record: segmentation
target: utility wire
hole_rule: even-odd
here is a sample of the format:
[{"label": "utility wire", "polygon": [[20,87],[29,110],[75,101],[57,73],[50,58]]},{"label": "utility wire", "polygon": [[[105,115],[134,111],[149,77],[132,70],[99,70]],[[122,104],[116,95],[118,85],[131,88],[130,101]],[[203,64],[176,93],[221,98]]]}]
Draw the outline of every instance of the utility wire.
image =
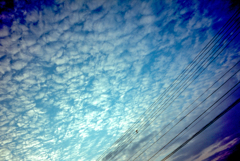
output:
[{"label": "utility wire", "polygon": [[[216,81],[207,89],[196,99],[187,107],[176,116],[178,117],[176,117],[163,128],[159,133],[160,133],[172,123],[177,119],[179,118],[179,116],[192,106],[196,101],[200,98],[209,90],[217,83],[225,76],[235,67],[237,66],[237,65],[240,61],[240,60],[235,64],[226,72]],[[238,71],[233,74],[230,78],[223,83],[222,84],[220,87],[221,87],[231,78],[238,73],[240,69]],[[141,151],[148,143],[146,143],[146,144],[142,146],[140,150],[137,151]],[[209,95],[211,95],[215,93],[219,88],[218,88],[213,92],[211,92],[213,93]],[[130,160],[134,155],[138,153],[138,152],[134,154],[127,160]],[[159,134],[154,135],[156,136],[152,136],[155,137]],[[139,156],[134,159],[134,160],[140,156],[139,154]],[[184,117],[186,117],[185,115]]]},{"label": "utility wire", "polygon": [[[174,81],[171,85],[172,88],[174,85],[177,85],[177,83],[174,83],[177,82],[177,81],[179,82],[178,85],[181,81],[177,80],[176,82],[176,79],[175,82]],[[186,73],[187,70],[185,68],[184,72]],[[208,47],[213,43],[212,41],[211,43]],[[200,58],[201,55],[197,57],[198,58]],[[191,67],[193,64],[190,64]],[[188,72],[191,72],[192,68],[191,70]],[[203,50],[206,51],[206,49]],[[167,90],[164,91],[167,92]],[[145,115],[147,114],[145,113],[144,113]],[[221,39],[223,36],[220,38]],[[197,61],[192,61],[195,62]],[[163,96],[165,96],[164,94]],[[234,24],[233,23],[233,25],[234,25]],[[216,38],[216,37],[215,36],[215,38]],[[205,45],[205,47],[206,47],[206,46]],[[198,64],[198,63],[197,62],[197,64]],[[188,68],[187,67],[187,69],[188,69]],[[156,102],[155,103],[156,105]],[[159,104],[158,103],[158,105],[159,105]],[[156,108],[155,107],[155,109],[156,109]]]},{"label": "utility wire", "polygon": [[[211,96],[216,92],[223,86],[232,78],[238,73],[240,69],[238,71],[234,73],[231,77],[226,80],[228,81],[226,81],[220,86],[215,90],[207,97],[200,103],[189,112],[182,118],[172,127],[160,137],[152,144],[136,157],[134,160],[140,156],[147,150],[162,138],[177,125],[191,113],[197,108]],[[180,112],[179,116],[181,114]],[[161,132],[162,131],[158,132],[161,133]]]},{"label": "utility wire", "polygon": [[205,64],[206,64],[206,63],[205,62]]},{"label": "utility wire", "polygon": [[[158,151],[158,152],[153,155],[153,156],[148,159],[148,161],[150,160],[157,154],[161,151],[173,141],[182,133],[187,129],[195,122],[203,115],[211,108],[219,101],[224,97],[233,89],[240,83],[238,80],[238,83],[237,83],[228,91],[216,101],[209,107],[200,115],[195,119],[180,132],[172,139],[159,150]],[[229,95],[229,96],[219,103],[220,104],[227,99],[230,95],[236,91],[236,90]],[[237,89],[239,89],[238,87]]]},{"label": "utility wire", "polygon": [[163,161],[167,160],[170,157],[175,153],[181,149],[183,147],[194,138],[206,129],[220,118],[228,112],[240,102],[240,98],[237,100],[226,109],[217,116],[211,121],[207,124],[201,129],[190,138],[177,148],[162,160]]},{"label": "utility wire", "polygon": [[[131,132],[133,128],[134,130],[134,126],[140,121],[141,121],[142,117],[144,117],[145,116],[147,111],[151,109],[160,99],[168,90],[169,89],[173,86],[184,73],[185,72],[192,66],[194,62],[198,59],[201,54],[207,47],[211,45],[214,40],[215,42],[215,40],[219,34],[223,33],[222,32],[228,24],[232,22],[235,17],[239,14],[239,13],[238,9],[233,15],[226,23],[218,32],[213,38],[204,48],[195,58],[182,72],[174,81],[158,98],[138,119],[138,121],[137,121],[126,131],[124,135],[117,140],[112,146],[116,144],[122,139],[127,136],[126,135],[130,130]],[[110,150],[111,147],[101,155],[98,160],[109,150]]]},{"label": "utility wire", "polygon": [[[187,71],[188,68],[190,68],[192,66],[193,63],[190,65],[182,73],[184,73],[185,71]],[[174,81],[177,82],[178,78],[183,75],[183,74],[182,75],[180,74],[180,76]],[[237,12],[235,13],[236,15],[235,16],[236,16],[240,13]],[[172,87],[174,85],[175,85],[173,81],[172,85],[170,87]],[[233,21],[233,19],[231,21],[229,19],[230,23]],[[213,40],[215,40],[216,39],[216,35],[215,35],[215,38]],[[193,62],[197,62],[194,59]],[[221,33],[222,32],[222,30],[220,30],[221,32],[218,33]],[[155,102],[155,105],[158,100]],[[225,25],[228,24],[227,22]],[[104,155],[107,151],[103,154]],[[119,140],[116,141],[119,142]],[[137,123],[135,123],[136,125]],[[101,157],[99,159],[101,159]],[[212,43],[213,41],[211,42]],[[199,59],[199,56],[198,56]],[[237,13],[237,14],[236,13]],[[222,36],[223,37],[223,36]],[[220,38],[221,39],[221,38]],[[166,90],[167,91],[167,90]],[[166,92],[165,92],[166,93]],[[154,105],[154,104],[153,104]],[[151,106],[150,106],[151,107]],[[141,117],[140,117],[141,118]],[[128,130],[129,131],[129,130]],[[122,137],[123,138],[123,137]]]},{"label": "utility wire", "polygon": [[[237,33],[236,37],[238,35]],[[165,132],[164,136],[166,134]],[[182,118],[183,119],[186,117]],[[204,101],[205,101],[205,100],[204,99]],[[181,120],[180,119],[180,121],[181,121]],[[179,123],[179,122],[178,121],[178,123]],[[170,128],[170,130],[171,130],[171,129]],[[141,152],[141,154],[142,154],[142,153]]]},{"label": "utility wire", "polygon": [[[220,54],[223,50],[218,54],[217,55],[217,56],[213,57],[214,58],[210,61],[211,62],[207,64],[206,67],[198,69],[200,66],[197,68],[198,70],[203,69],[200,73],[201,74],[209,65],[216,57]],[[207,57],[203,62],[204,64],[205,65],[207,61]],[[224,42],[226,38],[220,43],[219,47],[223,41]],[[225,50],[226,47],[229,43],[224,47]],[[194,80],[200,75],[198,74],[199,75],[195,78],[194,79]],[[193,81],[187,86],[188,87]],[[230,41],[231,42],[235,37]],[[178,95],[179,96],[183,91]],[[239,26],[237,29],[238,31]],[[232,36],[230,35],[231,36],[227,38],[229,38]],[[217,52],[219,50],[218,48]],[[215,51],[214,55],[216,53]],[[166,109],[165,107],[164,111]],[[158,114],[157,118],[159,116]],[[155,117],[154,121],[156,119]],[[123,150],[125,148],[124,146]],[[186,89],[185,87],[184,90]],[[175,96],[175,98],[174,101],[176,98]],[[122,151],[121,149],[120,152]],[[223,47],[222,45],[221,47]],[[155,112],[154,114],[156,114]],[[120,145],[119,147],[121,147]]]},{"label": "utility wire", "polygon": [[[187,131],[186,131],[182,134],[184,137],[184,135],[188,132],[199,123],[212,112],[214,111],[212,110],[214,110],[219,106],[216,106],[210,110],[207,114],[200,119],[194,124],[189,128],[187,128]],[[179,138],[175,140],[172,144],[174,144],[174,142],[176,142],[181,138],[179,137]],[[235,91],[231,93],[233,93],[237,91],[240,87],[235,90],[233,90]],[[225,100],[221,102],[221,103],[225,101],[226,99]],[[230,96],[229,94],[228,98]],[[179,135],[180,137],[181,134]]]}]

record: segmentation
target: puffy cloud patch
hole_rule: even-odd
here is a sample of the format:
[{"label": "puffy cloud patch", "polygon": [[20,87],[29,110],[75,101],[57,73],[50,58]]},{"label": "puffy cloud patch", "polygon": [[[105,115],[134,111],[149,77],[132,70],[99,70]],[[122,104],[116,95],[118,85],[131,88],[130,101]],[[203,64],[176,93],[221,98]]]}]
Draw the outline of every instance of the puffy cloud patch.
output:
[{"label": "puffy cloud patch", "polygon": [[[199,161],[204,160],[210,157],[215,155],[216,154],[232,147],[239,141],[239,138],[234,138],[236,139],[229,140],[229,137],[227,137],[223,139],[222,140],[211,145],[205,149],[197,155],[192,157],[188,159],[189,161],[195,159],[193,160]],[[217,160],[224,156],[219,157],[221,156],[218,157],[213,159],[216,160]],[[227,143],[224,142],[228,141],[227,142]]]},{"label": "puffy cloud patch", "polygon": [[[196,4],[186,9],[183,4],[164,2],[161,5],[154,1],[141,2],[137,1],[122,2],[118,1],[67,1],[57,0],[48,4],[37,5],[27,10],[19,4],[16,9],[22,17],[15,16],[10,26],[6,25],[0,29],[0,111],[1,121],[0,125],[1,137],[0,142],[2,146],[0,160],[21,160],[20,158],[27,160],[77,160],[94,160],[116,140],[148,107],[185,67],[207,41],[207,38],[215,33],[211,26],[215,21],[215,13],[210,16],[203,15],[194,7],[200,7]],[[173,108],[177,104],[187,105],[198,93],[191,94],[190,90],[198,90],[199,82],[209,84],[208,72],[200,81],[190,88],[166,112],[160,119],[165,120],[180,111]],[[161,125],[155,122],[148,131],[146,135],[138,138],[142,142],[155,133],[154,126],[162,126],[167,123],[163,120]],[[227,60],[221,63],[226,70],[235,56],[229,56]],[[203,28],[204,32],[198,31]],[[228,19],[228,15],[223,20]],[[137,145],[137,140],[133,145]],[[218,66],[219,62],[214,65]]]},{"label": "puffy cloud patch", "polygon": [[20,70],[26,66],[28,64],[25,62],[21,61],[17,61],[12,64],[11,68],[16,70]]}]

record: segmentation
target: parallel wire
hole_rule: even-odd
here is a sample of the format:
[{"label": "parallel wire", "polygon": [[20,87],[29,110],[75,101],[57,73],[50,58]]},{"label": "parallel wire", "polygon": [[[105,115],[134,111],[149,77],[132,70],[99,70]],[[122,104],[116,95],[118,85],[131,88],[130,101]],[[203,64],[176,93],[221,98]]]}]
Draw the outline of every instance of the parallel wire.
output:
[{"label": "parallel wire", "polygon": [[[206,51],[207,47],[209,47],[218,37],[220,33],[222,33],[225,28],[225,27],[229,25],[228,23],[231,23],[235,17],[239,14],[239,11],[238,11],[230,18],[233,18],[228,20],[228,21],[214,37],[208,44],[198,55],[192,62],[193,63],[189,64],[187,68],[185,69],[184,70],[170,86],[165,90],[163,94],[161,94],[159,98],[155,101],[156,102],[152,104],[145,113],[148,112],[149,109],[153,106],[159,101],[161,97],[163,97],[166,92],[168,92],[167,90],[171,88],[171,87],[175,87],[173,86],[178,84],[175,84],[175,82],[177,82],[183,75],[198,59],[199,58],[201,57],[201,53],[204,51]],[[119,142],[122,138],[126,137],[126,133],[125,136],[123,136],[115,142],[113,145],[117,143],[116,142]],[[137,123],[137,121],[132,127],[127,130],[127,132],[133,129],[134,127]],[[102,156],[106,154],[105,153],[109,150],[106,151],[102,154],[98,160],[101,159]],[[143,114],[144,115],[140,116],[138,120],[141,120],[141,116],[142,117],[145,115]],[[219,41],[223,36],[218,40]],[[179,81],[178,85],[179,83],[180,83]]]},{"label": "parallel wire", "polygon": [[[219,106],[216,106],[210,110],[207,114],[200,119],[194,124],[192,124],[192,126],[188,128],[187,129],[182,135],[183,136],[188,132],[194,127],[197,126],[198,122],[199,123],[212,112],[214,111],[212,110],[214,110]],[[181,138],[179,137],[179,138],[175,140],[172,144],[174,144],[174,142],[176,142]],[[235,90],[233,90],[235,91],[231,93],[233,93],[237,91],[240,87]],[[178,135],[180,136],[182,134]]]},{"label": "parallel wire", "polygon": [[233,15],[225,24],[212,39],[202,50],[194,59],[181,73],[168,88],[164,91],[152,105],[138,118],[138,121],[137,121],[126,131],[124,135],[123,135],[116,141],[115,142],[112,146],[101,155],[98,160],[101,159],[102,156],[105,155],[106,152],[110,150],[113,145],[117,143],[122,139],[125,137],[127,137],[126,135],[128,131],[131,131],[138,122],[141,121],[142,117],[144,117],[147,111],[152,109],[151,108],[160,100],[160,99],[168,90],[169,89],[173,86],[184,73],[184,72],[188,70],[188,68],[190,68],[199,57],[204,50],[211,45],[214,40],[215,42],[215,40],[228,24],[232,22],[233,20],[239,13],[238,9]]},{"label": "parallel wire", "polygon": [[[189,115],[203,103],[209,98],[223,86],[231,79],[240,71],[240,69],[236,72],[222,84],[215,90],[210,94],[200,103],[196,106],[190,111],[182,118],[173,126],[166,132],[153,143],[149,146],[136,157],[133,161],[137,159],[140,156],[147,150],[162,138],[175,127]],[[188,108],[188,106],[185,110],[180,113],[179,114],[173,121]],[[214,84],[218,82],[219,80],[214,83]],[[169,122],[169,124],[167,126],[171,124]],[[159,135],[161,132],[160,130]],[[208,90],[211,88],[207,89]],[[203,95],[205,92],[202,94]],[[193,102],[194,103],[196,100]]]},{"label": "parallel wire", "polygon": [[[184,73],[185,72],[196,62],[194,61],[198,61],[196,60],[195,59],[201,58],[199,57],[203,55],[199,55],[203,52],[206,51],[207,47],[209,47],[211,45],[212,45],[214,39],[215,41],[217,37],[215,37],[220,35],[215,35],[213,39],[207,44],[207,46],[205,46],[203,50],[202,50],[188,66],[187,68],[183,70],[181,74],[179,75],[177,79],[175,79],[175,81],[164,91],[165,92],[160,95],[162,96],[166,92],[168,92],[168,89],[171,87],[173,87],[173,85],[178,85],[174,83],[177,82],[180,76],[182,76]],[[157,99],[154,103],[155,106],[156,102],[157,102],[161,99],[159,97],[158,100]],[[221,29],[217,34],[221,33]],[[240,13],[235,12],[237,13],[237,15],[233,14],[236,16]],[[225,23],[224,27],[226,25]],[[150,108],[152,106],[151,104]],[[220,38],[221,39],[223,36]],[[145,116],[145,111],[144,114]]]},{"label": "parallel wire", "polygon": [[[203,71],[201,71],[199,75],[195,78],[194,79],[194,80],[206,69],[209,65],[222,51],[218,54],[216,54],[218,55],[214,57],[213,60],[209,61],[211,62],[206,65],[207,59],[209,56],[201,63],[205,63],[203,64],[207,66],[203,69],[202,67]],[[227,41],[225,39],[227,38],[223,39],[222,42],[217,46],[220,46],[223,42]],[[187,86],[188,87],[193,81]],[[120,151],[121,152],[125,147]],[[223,37],[224,37],[223,35],[220,39]],[[181,89],[184,87],[179,88]],[[178,95],[179,96],[182,92]],[[212,46],[211,50],[213,48]],[[218,48],[217,52],[219,50]],[[214,55],[216,53],[215,51]],[[192,75],[191,73],[190,77]],[[164,111],[166,109],[165,107]],[[154,121],[156,119],[155,117]],[[131,140],[130,144],[132,142]],[[119,148],[121,146],[120,144]],[[231,36],[230,34],[230,36],[229,39]],[[227,45],[224,47],[225,48]],[[200,66],[197,68],[198,69]],[[198,70],[199,71],[201,68]],[[186,89],[185,87],[184,90]],[[175,96],[175,98],[174,101],[176,98]],[[155,112],[154,114],[156,114]]]},{"label": "parallel wire", "polygon": [[234,107],[240,102],[240,98],[237,100],[226,109],[217,116],[215,118],[202,128],[190,138],[177,148],[167,156],[163,159],[161,160],[163,161],[167,160],[170,157],[175,153],[181,149],[183,147],[194,138],[206,129],[220,118]]},{"label": "parallel wire", "polygon": [[[222,52],[225,48],[221,51]],[[236,37],[238,34],[235,36]],[[230,43],[230,42],[229,41],[229,43]],[[220,53],[219,52],[219,54],[220,54]],[[173,101],[174,101],[174,100],[173,99]],[[166,109],[166,108],[165,107],[165,109]],[[182,119],[183,119],[183,118],[182,117]]]},{"label": "parallel wire", "polygon": [[[240,82],[239,80],[238,83],[237,83],[228,91],[223,95],[209,107],[200,115],[196,118],[188,125],[180,132],[172,139],[160,149],[151,157],[147,160],[149,161],[150,160],[155,156],[173,141],[182,133],[187,129],[196,121],[210,109],[219,101],[224,97],[233,89],[240,83]],[[231,94],[230,95],[219,103],[220,104],[226,100]],[[238,88],[233,92],[231,93],[234,93]]]},{"label": "parallel wire", "polygon": [[[177,117],[176,117],[170,122],[160,131],[158,132],[160,133],[172,123],[177,119],[179,118],[179,116],[192,106],[196,101],[200,98],[210,89],[217,83],[225,76],[235,67],[237,66],[237,65],[240,61],[240,60],[235,64],[226,72],[216,81],[209,87],[196,99],[182,111],[180,111],[182,112],[178,114]],[[141,151],[148,143],[146,143],[146,144],[142,146],[140,150],[137,151]],[[138,153],[138,152],[134,154],[127,160],[130,160],[134,155]],[[234,77],[232,76],[235,75],[238,71],[239,73],[239,70],[233,74],[230,78]],[[224,82],[221,86],[223,86],[229,79],[228,80]],[[156,134],[152,137],[155,137],[159,134]],[[140,156],[139,154],[134,160]],[[212,95],[215,91],[216,93],[216,89],[213,93],[212,91]],[[185,115],[184,117],[186,117]]]}]

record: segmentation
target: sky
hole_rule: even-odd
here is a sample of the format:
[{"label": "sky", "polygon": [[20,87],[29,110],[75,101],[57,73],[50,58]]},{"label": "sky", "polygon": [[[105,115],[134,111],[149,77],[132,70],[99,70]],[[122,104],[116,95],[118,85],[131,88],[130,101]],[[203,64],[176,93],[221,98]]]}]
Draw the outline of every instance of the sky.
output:
[{"label": "sky", "polygon": [[[213,107],[209,110],[190,126],[175,140],[158,153],[152,160],[161,160],[239,98],[240,62],[240,49],[237,23],[233,24],[237,29],[226,34],[231,39],[221,39],[222,43],[216,44],[226,48],[207,66],[202,65],[202,73],[178,96],[168,105],[161,105],[167,109],[157,117],[150,117],[152,113],[145,112],[174,81],[178,76],[218,32],[221,28],[236,11],[229,1],[221,0],[181,1],[171,0],[59,0],[8,0],[0,2],[0,161],[95,161],[101,156],[101,160],[127,160],[132,156],[132,160],[143,151],[142,147],[152,146],[141,154],[136,160],[147,160],[209,107]],[[222,160],[227,158],[240,143],[240,133],[239,104],[172,156],[168,160]],[[137,120],[143,114],[143,122],[148,118],[153,120],[145,130],[135,129],[128,134],[136,138],[130,143],[126,140],[120,140],[117,144],[113,143],[124,134]],[[171,121],[189,105],[190,109],[177,118],[183,120],[156,143],[154,142],[176,123]],[[183,117],[200,102],[204,102],[187,117]],[[163,101],[159,101],[153,113],[158,115],[157,111]],[[164,128],[168,123],[172,123],[168,128]],[[125,147],[120,152],[118,147]],[[229,89],[233,89],[225,96]],[[170,92],[169,97],[175,94]]]}]

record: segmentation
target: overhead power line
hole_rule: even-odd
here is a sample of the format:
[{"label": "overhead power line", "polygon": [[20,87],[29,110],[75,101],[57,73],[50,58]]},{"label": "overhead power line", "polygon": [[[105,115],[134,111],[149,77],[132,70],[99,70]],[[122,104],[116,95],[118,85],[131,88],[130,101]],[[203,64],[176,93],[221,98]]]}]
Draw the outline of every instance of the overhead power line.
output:
[{"label": "overhead power line", "polygon": [[[200,98],[208,91],[217,83],[225,76],[234,68],[238,65],[240,61],[239,61],[235,64],[226,72],[216,81],[208,88],[197,98],[188,106],[182,111],[170,122],[162,129],[158,132],[160,134],[165,129],[172,123],[177,119],[178,119],[181,114],[182,114],[188,109]],[[238,69],[234,74],[225,81],[215,90],[210,94],[200,103],[195,107],[186,115],[179,120],[169,131],[168,129],[168,132],[179,123],[188,115],[192,112],[197,108],[211,96],[214,94],[223,86],[232,78],[240,71],[240,69]],[[148,143],[147,143],[143,145],[140,150],[131,156],[128,160],[131,160],[131,158],[144,148]],[[141,152],[138,156],[133,159],[134,160],[139,157],[139,156],[145,152],[144,150],[143,152]],[[167,134],[165,132],[165,134],[161,136],[161,138],[165,135]],[[159,134],[156,134],[152,137],[155,137]],[[147,149],[153,145],[149,146],[147,146],[149,147],[145,149]]]},{"label": "overhead power line", "polygon": [[[141,123],[142,118],[147,115],[146,113],[153,108],[154,105],[164,96],[165,96],[166,92],[168,92],[174,85],[178,85],[180,82],[181,77],[185,75],[182,74],[186,74],[186,73],[190,67],[192,67],[193,64],[197,62],[197,61],[203,53],[207,49],[212,45],[213,41],[215,41],[218,37],[223,31],[223,29],[227,29],[224,27],[228,27],[229,23],[233,22],[233,19],[229,19],[228,21],[222,28],[214,37],[195,58],[187,67],[187,68],[182,71],[182,72],[169,87],[165,90],[153,104],[138,118],[138,121],[137,121],[126,131],[124,135],[117,140],[113,145],[114,145],[120,141],[122,139],[127,137],[126,134],[127,132],[132,131],[130,132],[135,131],[136,127],[135,127],[140,121]],[[236,12],[233,16],[233,18],[237,18],[235,17],[240,13]]]},{"label": "overhead power line", "polygon": [[[218,37],[234,19],[239,13],[239,11],[236,11],[233,15],[226,23],[218,32],[212,39],[203,49],[195,58],[181,73],[168,88],[164,91],[150,107],[144,112],[130,128],[111,146],[117,145],[116,144],[123,139],[128,137],[127,133],[130,132],[134,131],[136,125],[141,121],[144,116],[146,116],[146,113],[152,109],[155,104],[156,106],[156,104],[166,93],[167,92],[177,83],[186,72],[199,58],[208,47],[212,45],[212,44]],[[103,153],[98,159],[99,161],[111,148],[111,147]]]},{"label": "overhead power line", "polygon": [[[234,33],[238,30],[239,26],[235,25],[236,17],[238,16],[239,12],[238,10],[228,21],[214,37],[197,56],[188,66],[175,80],[160,96],[147,110],[143,115],[139,117],[138,121],[130,128],[126,131],[124,135],[119,139],[106,151],[102,154],[98,160],[102,159],[104,155],[106,155],[104,158],[109,158],[114,159],[112,157],[105,154],[110,153],[110,151],[120,151],[117,153],[119,153],[126,147],[122,146],[127,142],[133,142],[129,140],[131,139],[135,139],[136,138],[135,129],[138,129],[138,132],[141,132],[148,127],[151,122],[155,120],[166,108],[159,114],[158,113],[163,107],[169,105],[188,87],[210,64],[223,50],[221,50],[221,52],[217,53],[220,49],[221,48],[225,49],[226,45],[223,43],[227,40],[226,39],[230,41],[228,44],[234,39],[230,39]],[[205,56],[207,54],[203,55],[206,50],[210,51],[214,48],[214,44],[213,44],[216,39],[215,46],[218,42],[218,47],[220,47],[219,49],[215,48],[214,50],[217,49],[215,52],[213,52],[206,57],[203,61],[201,61]],[[152,108],[157,105],[159,105],[159,101],[165,97],[170,97],[162,104],[162,108],[155,109],[158,107]],[[181,82],[186,83],[181,85],[177,88],[177,84],[178,86]],[[110,149],[116,146],[116,149],[112,150]],[[186,74],[189,74],[189,77],[187,78]],[[187,85],[186,82],[191,82]],[[177,89],[178,90],[174,92],[173,90]],[[223,33],[225,33],[221,36],[219,35]],[[197,74],[196,73],[200,71],[200,72],[201,73]],[[152,115],[146,113],[151,113],[152,111]],[[141,123],[142,118],[144,121]],[[118,143],[121,141],[120,146]],[[169,93],[173,91],[173,94]],[[155,113],[154,110],[158,110]],[[232,26],[234,28],[231,30]],[[198,66],[196,64],[200,63]],[[145,113],[145,119],[144,117],[143,117]],[[150,117],[146,118],[148,115]],[[218,41],[221,41],[219,44]],[[119,150],[119,148],[123,148],[121,149]],[[136,127],[139,126],[141,127]]]},{"label": "overhead power line", "polygon": [[[184,117],[180,120],[182,120],[186,117]],[[170,131],[172,129],[171,127]],[[236,36],[237,36],[237,35],[236,34]],[[164,133],[164,135],[165,135],[165,134]],[[142,154],[142,153],[141,152],[141,154]]]},{"label": "overhead power line", "polygon": [[[148,161],[152,159],[154,156],[165,148],[173,141],[181,134],[187,129],[202,116],[209,110],[218,102],[223,98],[238,85],[240,82],[238,81],[235,85],[222,96],[209,107],[196,118],[180,132],[174,137],[166,144],[160,149],[151,157],[148,160]],[[236,90],[235,90],[227,97],[218,104],[219,105],[225,101],[226,100],[228,100],[226,99],[237,90],[240,88],[239,86]]]},{"label": "overhead power line", "polygon": [[[171,101],[171,103],[188,87],[200,74],[204,71],[217,56],[223,51],[226,47],[238,34],[228,43],[226,43],[228,44],[224,46],[220,46],[224,48],[218,53],[217,53],[215,57],[213,57],[213,59],[209,61],[206,66],[206,58],[204,62],[205,67],[203,68],[202,69],[199,65],[198,69],[197,67],[198,71],[201,70],[199,74],[197,74],[197,76],[188,84],[186,85],[188,86],[182,87],[179,89],[184,89],[179,93],[177,93],[178,95],[173,99],[167,99]],[[137,136],[138,135],[133,135],[125,142],[128,142],[128,144],[126,144],[123,141],[121,146],[120,144],[117,149],[117,150],[114,151],[117,151],[117,154],[119,153],[131,143]],[[170,104],[165,108],[164,108],[162,112],[159,115],[157,112],[153,113],[153,115],[158,116],[154,118],[151,116],[149,117],[151,118],[150,121],[152,122],[167,108]],[[112,154],[110,153],[105,157],[109,159],[110,157],[112,160],[116,155],[116,154],[111,158],[111,156],[108,156]],[[144,124],[148,126],[144,127],[143,128],[145,129],[141,129],[141,132],[146,129],[149,125],[150,123],[147,125],[148,122],[147,122]],[[237,29],[235,25],[235,30],[238,30],[239,28],[239,27],[238,25]],[[133,137],[132,141],[128,141],[132,138]],[[190,79],[191,78],[195,75],[191,75],[191,76]],[[218,49],[214,54],[218,51],[220,50]],[[125,144],[123,148],[122,147],[123,144]],[[122,149],[120,150],[118,150],[119,148],[122,148]],[[162,109],[161,107],[158,111]],[[222,42],[225,41],[224,39]],[[188,80],[189,83],[189,78]],[[230,38],[229,36],[228,38]],[[179,92],[179,90],[177,91]],[[139,129],[138,131],[140,131]]]},{"label": "overhead power line", "polygon": [[167,160],[170,157],[175,153],[181,149],[183,147],[194,138],[205,130],[211,125],[215,122],[220,118],[226,114],[228,112],[240,102],[240,98],[237,100],[226,109],[217,116],[202,128],[190,138],[177,148],[162,160],[163,161]]}]

